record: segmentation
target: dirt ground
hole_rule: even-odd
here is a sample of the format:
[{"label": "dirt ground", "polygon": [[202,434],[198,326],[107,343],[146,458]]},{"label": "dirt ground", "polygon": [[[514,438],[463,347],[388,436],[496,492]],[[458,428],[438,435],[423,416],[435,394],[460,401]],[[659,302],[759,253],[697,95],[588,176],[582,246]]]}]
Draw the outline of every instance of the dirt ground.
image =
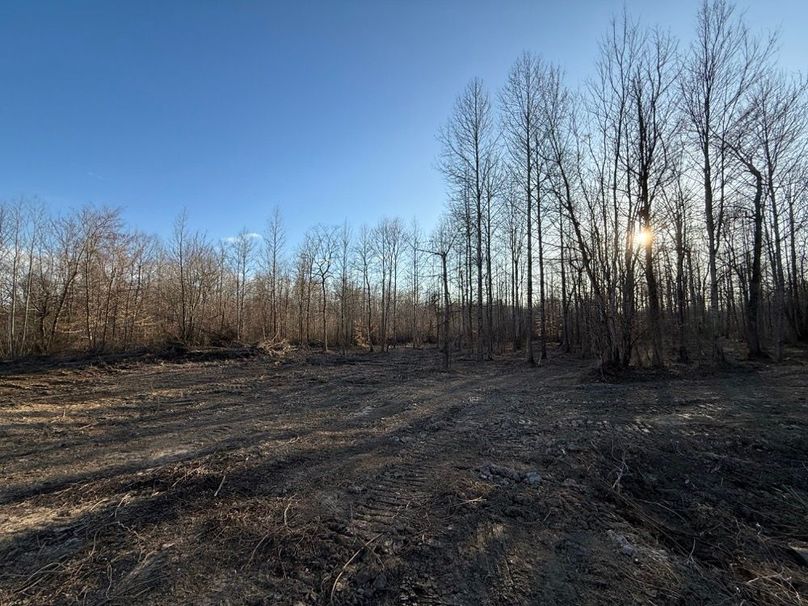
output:
[{"label": "dirt ground", "polygon": [[460,359],[449,373],[440,372],[437,352],[399,349],[388,354],[254,356],[217,359],[206,356],[59,367],[16,366],[0,373],[0,603],[5,604],[593,604],[798,604],[808,602],[808,563],[798,551],[808,545],[808,377],[804,362],[635,374],[604,382],[587,362],[556,354],[541,368],[529,369],[513,356],[482,364]]}]

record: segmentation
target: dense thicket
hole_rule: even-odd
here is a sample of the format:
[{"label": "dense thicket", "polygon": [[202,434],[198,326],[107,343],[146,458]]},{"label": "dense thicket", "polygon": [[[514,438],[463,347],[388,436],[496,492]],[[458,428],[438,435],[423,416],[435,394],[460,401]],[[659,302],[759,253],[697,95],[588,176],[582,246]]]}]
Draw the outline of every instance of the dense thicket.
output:
[{"label": "dense thicket", "polygon": [[444,218],[427,238],[414,220],[385,219],[374,226],[315,226],[290,250],[279,211],[274,211],[261,235],[247,231],[219,243],[189,229],[183,213],[165,242],[125,227],[117,211],[89,207],[67,214],[52,215],[42,203],[22,199],[0,205],[0,352],[6,358],[59,351],[116,349],[167,342],[220,343],[286,339],[306,346],[387,348],[399,343],[439,342],[448,351],[467,350],[482,360],[508,348],[523,348],[530,364],[545,357],[549,341],[614,366],[663,364],[670,359],[722,358],[727,342],[743,343],[749,355],[782,358],[784,345],[808,336],[808,286],[806,268],[806,81],[777,67],[774,39],[754,36],[730,4],[717,0],[702,5],[691,44],[683,45],[662,30],[641,26],[626,15],[614,21],[602,42],[593,77],[577,92],[565,87],[562,70],[527,52],[517,59],[497,95],[476,78],[462,92],[439,139],[443,149],[438,164],[449,184],[450,198]]}]

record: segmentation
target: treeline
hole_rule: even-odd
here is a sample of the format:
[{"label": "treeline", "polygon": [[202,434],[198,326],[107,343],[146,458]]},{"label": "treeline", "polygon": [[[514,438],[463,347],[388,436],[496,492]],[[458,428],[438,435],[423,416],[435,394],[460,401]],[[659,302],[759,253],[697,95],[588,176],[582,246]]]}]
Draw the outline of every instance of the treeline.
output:
[{"label": "treeline", "polygon": [[806,159],[806,81],[777,67],[775,37],[754,36],[732,5],[716,0],[701,5],[692,42],[685,46],[661,29],[644,27],[626,15],[613,21],[601,44],[594,75],[579,91],[566,87],[561,69],[528,52],[517,59],[501,89],[492,94],[478,78],[462,91],[441,134],[439,165],[449,184],[450,199],[440,224],[425,235],[415,220],[385,219],[373,226],[314,226],[291,248],[279,210],[272,213],[264,229],[216,242],[190,229],[183,213],[165,241],[127,228],[116,211],[89,207],[56,217],[37,201],[21,200],[0,205],[0,353],[6,358],[54,352],[123,349],[176,341],[201,345],[286,340],[308,347],[385,349],[402,344],[440,343],[446,354],[463,349],[483,360],[507,349],[523,349],[530,364],[546,357],[548,343],[601,360],[605,366],[661,365],[670,360],[721,359],[728,345],[738,342],[749,355],[782,358],[785,345],[808,336],[808,285],[805,265],[808,174]]},{"label": "treeline", "polygon": [[435,338],[437,307],[424,284],[429,268],[417,222],[407,226],[399,219],[385,219],[372,229],[364,226],[356,233],[346,224],[338,227],[318,225],[308,230],[295,250],[288,251],[281,214],[276,208],[262,234],[244,231],[234,237],[216,241],[189,229],[186,212],[178,217],[166,241],[126,229],[117,210],[89,207],[52,217],[44,205],[28,199],[0,205],[0,277],[2,288],[0,311],[0,350],[5,358],[68,351],[118,350],[176,342],[219,345],[286,340],[309,347],[365,347],[383,350],[396,343],[420,343]]}]

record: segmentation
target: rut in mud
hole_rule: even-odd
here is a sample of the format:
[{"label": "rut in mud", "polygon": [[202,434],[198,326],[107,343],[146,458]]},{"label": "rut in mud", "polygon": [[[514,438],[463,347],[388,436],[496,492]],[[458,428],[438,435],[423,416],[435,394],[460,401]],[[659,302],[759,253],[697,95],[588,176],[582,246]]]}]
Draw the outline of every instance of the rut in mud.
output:
[{"label": "rut in mud", "polygon": [[450,373],[441,373],[436,352],[399,350],[386,355],[301,355],[279,360],[263,356],[54,369],[10,369],[0,383],[0,603],[391,604],[506,604],[799,602],[808,590],[808,568],[795,549],[808,544],[808,378],[802,365],[740,367],[714,372],[638,374],[619,383],[603,383],[586,363],[561,356],[534,370],[509,357],[483,364],[460,360]]}]

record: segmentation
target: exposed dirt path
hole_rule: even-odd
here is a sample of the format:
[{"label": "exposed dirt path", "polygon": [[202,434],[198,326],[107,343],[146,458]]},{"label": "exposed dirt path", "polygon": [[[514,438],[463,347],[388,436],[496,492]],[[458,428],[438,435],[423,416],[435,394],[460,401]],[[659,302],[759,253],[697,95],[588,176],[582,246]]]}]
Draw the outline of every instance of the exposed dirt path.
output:
[{"label": "exposed dirt path", "polygon": [[808,591],[808,567],[790,547],[808,545],[808,375],[803,366],[741,368],[719,374],[639,375],[618,385],[599,382],[586,363],[561,357],[533,370],[510,358],[480,365],[460,360],[449,374],[438,372],[435,352],[400,351],[385,355],[312,355],[279,362],[268,358],[59,370],[0,376],[0,603],[291,604],[391,604],[768,603],[797,604]]}]

